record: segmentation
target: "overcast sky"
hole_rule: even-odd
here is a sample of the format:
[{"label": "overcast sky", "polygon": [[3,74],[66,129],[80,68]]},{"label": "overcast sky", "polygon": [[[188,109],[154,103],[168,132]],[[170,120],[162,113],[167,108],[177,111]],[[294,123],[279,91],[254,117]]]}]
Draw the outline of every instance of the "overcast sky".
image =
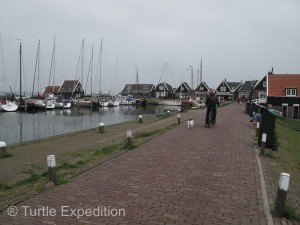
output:
[{"label": "overcast sky", "polygon": [[[197,74],[200,67],[200,60],[203,59],[203,79],[210,87],[217,87],[222,80],[235,81],[260,79],[274,66],[274,73],[300,73],[300,0],[294,0],[17,0],[0,0],[0,31],[3,49],[5,71],[1,61],[0,72],[1,79],[6,72],[7,80],[6,88],[10,86],[18,92],[18,55],[20,39],[23,47],[23,60],[26,91],[31,92],[32,88],[38,42],[41,41],[41,53],[39,78],[41,91],[48,84],[54,36],[56,36],[54,81],[56,85],[60,85],[64,79],[70,79],[81,78],[81,72],[76,72],[83,37],[85,39],[84,58],[84,77],[83,86],[86,86],[87,78],[91,55],[92,46],[94,46],[93,69],[93,84],[94,91],[98,92],[100,72],[96,74],[96,70],[101,40],[103,38],[102,75],[102,92],[119,92],[126,83],[136,83],[136,72],[138,68],[139,83],[148,83],[157,85],[159,81],[165,81],[177,88],[182,80],[191,84],[191,66],[193,67],[194,87],[197,83]],[[90,92],[90,83],[86,92]],[[0,87],[4,89],[2,81]]]}]

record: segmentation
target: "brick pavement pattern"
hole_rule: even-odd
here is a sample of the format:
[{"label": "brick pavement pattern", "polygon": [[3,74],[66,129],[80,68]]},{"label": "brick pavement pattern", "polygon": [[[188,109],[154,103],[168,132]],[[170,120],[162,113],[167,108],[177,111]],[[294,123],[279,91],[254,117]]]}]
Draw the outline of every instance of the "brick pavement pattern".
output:
[{"label": "brick pavement pattern", "polygon": [[[183,124],[122,155],[107,162],[77,177],[71,183],[57,187],[44,193],[17,205],[19,212],[17,216],[11,217],[5,212],[0,213],[0,224],[6,225],[13,224],[68,224],[141,225],[167,225],[172,224],[185,225],[249,224],[266,224],[256,159],[249,124],[249,118],[244,112],[244,107],[235,103],[228,106],[218,109],[216,126],[212,128],[204,128],[204,113],[195,117],[195,126],[189,129]],[[100,210],[95,212],[86,211],[85,216],[78,218],[78,214],[72,215],[71,209],[97,209],[98,205]],[[121,216],[108,216],[108,212],[115,215],[115,209],[124,209]],[[29,216],[29,207],[34,214],[34,210],[41,209],[40,216]],[[42,216],[51,208],[55,210],[55,216]],[[25,210],[24,206],[28,206],[25,217]],[[107,206],[106,211],[103,206]],[[100,211],[101,215],[96,215]]]}]

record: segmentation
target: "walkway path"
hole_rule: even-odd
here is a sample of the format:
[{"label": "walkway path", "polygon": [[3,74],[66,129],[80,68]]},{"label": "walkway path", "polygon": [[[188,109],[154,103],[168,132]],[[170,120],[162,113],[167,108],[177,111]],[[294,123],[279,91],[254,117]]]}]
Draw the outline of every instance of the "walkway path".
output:
[{"label": "walkway path", "polygon": [[[243,105],[232,104],[218,110],[217,125],[211,129],[203,126],[204,114],[195,117],[195,126],[189,130],[184,124],[148,142],[137,148],[87,172],[79,176],[71,183],[54,188],[17,206],[19,213],[16,217],[9,217],[6,212],[0,213],[0,224],[62,224],[149,225],[167,225],[171,224],[186,225],[206,224],[210,225],[219,224],[262,224],[266,224],[256,159],[249,127],[249,117],[243,113]],[[121,216],[113,216],[118,212]],[[81,217],[84,209],[85,216]]]}]

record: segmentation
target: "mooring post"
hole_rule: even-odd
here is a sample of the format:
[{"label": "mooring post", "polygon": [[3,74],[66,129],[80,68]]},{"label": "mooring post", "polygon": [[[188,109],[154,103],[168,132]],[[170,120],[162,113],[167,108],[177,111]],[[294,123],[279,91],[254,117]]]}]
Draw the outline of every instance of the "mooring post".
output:
[{"label": "mooring post", "polygon": [[262,134],[261,144],[260,155],[264,155],[266,144],[267,134],[265,133]]},{"label": "mooring post", "polygon": [[143,123],[143,116],[141,115],[139,115],[139,123]]},{"label": "mooring post", "polygon": [[0,144],[0,158],[2,158],[6,156],[7,154],[6,147],[6,143],[1,141]]},{"label": "mooring post", "polygon": [[177,114],[178,126],[180,123],[180,119],[181,115],[179,114]]},{"label": "mooring post", "polygon": [[127,133],[127,144],[129,147],[132,143],[132,135],[131,130],[128,130]]},{"label": "mooring post", "polygon": [[287,191],[289,186],[290,176],[290,174],[281,172],[283,173],[280,174],[278,190],[275,205],[275,209],[274,211],[275,217],[282,217],[284,213],[285,203],[287,195]]},{"label": "mooring post", "polygon": [[53,182],[56,186],[57,181],[56,180],[56,164],[55,155],[48,155],[47,157],[48,171],[49,177],[49,181]]},{"label": "mooring post", "polygon": [[256,129],[256,136],[258,137],[259,136],[259,132],[260,122],[257,122]]},{"label": "mooring post", "polygon": [[99,133],[104,133],[104,123],[99,123]]}]

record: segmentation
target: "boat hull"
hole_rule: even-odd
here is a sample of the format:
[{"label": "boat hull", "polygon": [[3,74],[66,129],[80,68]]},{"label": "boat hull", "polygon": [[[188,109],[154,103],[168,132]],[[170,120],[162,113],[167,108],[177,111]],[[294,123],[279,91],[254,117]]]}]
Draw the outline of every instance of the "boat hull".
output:
[{"label": "boat hull", "polygon": [[18,109],[18,105],[12,102],[8,102],[4,104],[0,104],[0,111],[5,112],[13,112],[17,110]]}]

